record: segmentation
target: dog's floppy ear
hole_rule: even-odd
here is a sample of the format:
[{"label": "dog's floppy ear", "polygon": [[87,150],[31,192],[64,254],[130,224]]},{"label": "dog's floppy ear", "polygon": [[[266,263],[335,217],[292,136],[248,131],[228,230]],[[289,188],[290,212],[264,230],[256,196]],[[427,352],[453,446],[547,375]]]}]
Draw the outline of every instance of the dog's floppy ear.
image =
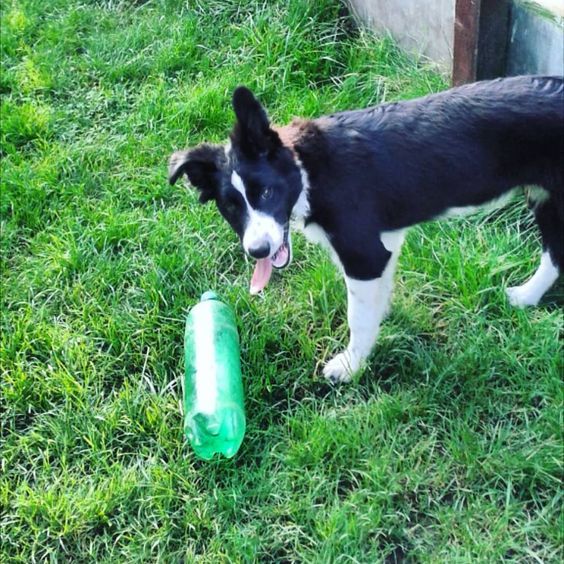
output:
[{"label": "dog's floppy ear", "polygon": [[178,179],[182,174],[186,174],[191,184],[199,190],[200,194],[199,198],[200,202],[204,203],[216,196],[220,181],[221,167],[225,157],[223,146],[215,145],[203,144],[193,149],[174,152],[171,157],[169,163],[169,180],[170,184],[175,184]]},{"label": "dog's floppy ear", "polygon": [[269,121],[266,112],[260,103],[249,89],[243,86],[240,86],[235,89],[233,96],[233,107],[237,120],[232,136],[233,144],[239,148],[249,157],[254,157],[268,153],[281,144],[279,137],[270,127]]}]

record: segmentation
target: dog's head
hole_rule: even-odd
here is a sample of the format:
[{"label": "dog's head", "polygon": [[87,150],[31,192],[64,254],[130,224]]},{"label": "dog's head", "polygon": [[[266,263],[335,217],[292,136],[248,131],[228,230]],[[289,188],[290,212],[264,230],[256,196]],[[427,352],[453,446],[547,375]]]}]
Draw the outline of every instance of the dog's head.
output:
[{"label": "dog's head", "polygon": [[291,245],[289,229],[289,221],[303,187],[301,173],[292,150],[282,143],[278,134],[271,127],[265,110],[250,91],[244,87],[238,87],[233,94],[233,107],[236,117],[236,122],[227,146],[205,144],[183,151],[172,153],[169,166],[169,180],[173,185],[184,173],[199,192],[200,203],[214,200],[220,212],[238,235],[245,251],[257,261],[250,292],[257,293],[267,284],[273,267],[282,268],[288,265],[291,259]]}]

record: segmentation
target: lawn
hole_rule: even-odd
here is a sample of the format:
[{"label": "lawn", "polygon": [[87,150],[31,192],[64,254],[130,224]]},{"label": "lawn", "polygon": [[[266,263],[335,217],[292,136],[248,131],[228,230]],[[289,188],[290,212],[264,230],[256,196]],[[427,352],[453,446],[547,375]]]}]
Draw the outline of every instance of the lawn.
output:
[{"label": "lawn", "polygon": [[[522,200],[501,212],[412,229],[402,253],[393,307],[367,371],[351,384],[332,388],[320,376],[321,365],[346,342],[345,287],[325,253],[296,236],[294,265],[270,283],[263,296],[250,297],[248,289],[252,266],[213,206],[200,206],[193,191],[167,184],[167,161],[172,150],[206,141],[224,141],[233,120],[229,94],[240,82],[254,88],[275,122],[417,96],[447,88],[446,79],[398,50],[391,41],[359,31],[337,0],[151,0],[1,0],[1,264],[2,268],[0,562],[499,562],[557,562],[563,557],[562,468],[563,286],[551,292],[538,309],[516,310],[508,305],[503,288],[523,282],[536,269],[540,254],[538,235]],[[236,309],[241,337],[248,427],[244,444],[234,460],[197,461],[182,436],[182,340],[185,314],[207,288],[214,288]]]}]

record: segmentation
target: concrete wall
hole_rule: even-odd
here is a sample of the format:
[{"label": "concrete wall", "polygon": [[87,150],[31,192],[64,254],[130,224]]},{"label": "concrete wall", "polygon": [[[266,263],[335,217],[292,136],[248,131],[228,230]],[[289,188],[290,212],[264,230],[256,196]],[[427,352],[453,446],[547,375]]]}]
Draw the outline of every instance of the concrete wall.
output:
[{"label": "concrete wall", "polygon": [[[532,73],[539,74],[564,74],[564,19],[554,13],[544,13],[529,3],[516,0],[512,8],[508,48],[507,75],[515,75]],[[562,1],[560,12],[564,12],[564,0]],[[551,6],[555,10],[558,6]],[[548,2],[545,7],[549,7]]]},{"label": "concrete wall", "polygon": [[378,33],[384,33],[389,32],[404,49],[419,55],[423,55],[438,63],[446,70],[450,70],[452,63],[452,54],[454,39],[454,26],[455,0],[349,0],[353,10],[358,17]]},{"label": "concrete wall", "polygon": [[561,0],[534,0],[535,3],[546,10],[550,12],[555,16],[564,17],[564,2]]},{"label": "concrete wall", "polygon": [[[358,18],[378,33],[390,33],[404,49],[417,55],[422,55],[437,63],[445,72],[451,72],[454,40],[455,0],[348,0]],[[538,0],[534,2],[523,0],[513,0],[511,11],[510,32],[507,45],[508,51],[506,74],[564,74],[564,0]]]}]

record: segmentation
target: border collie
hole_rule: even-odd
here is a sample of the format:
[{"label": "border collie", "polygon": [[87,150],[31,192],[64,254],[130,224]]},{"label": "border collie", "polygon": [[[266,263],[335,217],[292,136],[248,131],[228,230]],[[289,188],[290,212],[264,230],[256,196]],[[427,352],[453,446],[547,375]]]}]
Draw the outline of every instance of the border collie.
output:
[{"label": "border collie", "polygon": [[537,272],[523,285],[507,289],[508,301],[519,307],[536,305],[564,268],[564,77],[523,76],[474,83],[417,99],[338,113],[310,120],[297,119],[282,128],[271,125],[264,109],[248,88],[238,87],[232,96],[236,122],[227,146],[204,144],[188,150],[175,152],[170,158],[169,181],[173,184],[184,174],[198,191],[201,203],[214,199],[220,212],[240,238],[244,251],[257,260],[251,283],[251,293],[259,293],[268,282],[273,268],[285,268],[292,258],[291,227],[300,228],[308,239],[326,246],[346,279],[350,341],[346,349],[326,364],[323,375],[332,382],[348,381],[362,366],[374,346],[381,323],[389,307],[394,271],[406,229],[417,223],[467,212],[494,201],[499,203],[518,187],[530,187],[529,202],[542,235],[543,251]]}]

